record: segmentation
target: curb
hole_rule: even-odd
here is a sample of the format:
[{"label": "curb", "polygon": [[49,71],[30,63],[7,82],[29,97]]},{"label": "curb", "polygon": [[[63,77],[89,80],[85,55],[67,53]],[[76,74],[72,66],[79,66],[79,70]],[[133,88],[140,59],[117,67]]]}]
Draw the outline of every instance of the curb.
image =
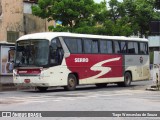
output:
[{"label": "curb", "polygon": [[148,88],[146,88],[146,90],[151,91],[160,91],[160,88],[157,87],[157,85],[153,85]]}]

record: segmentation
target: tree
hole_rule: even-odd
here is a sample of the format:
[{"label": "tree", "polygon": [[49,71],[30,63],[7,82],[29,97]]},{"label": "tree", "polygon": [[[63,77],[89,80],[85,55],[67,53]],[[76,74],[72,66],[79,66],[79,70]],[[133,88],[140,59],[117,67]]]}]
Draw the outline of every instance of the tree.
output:
[{"label": "tree", "polygon": [[123,2],[118,2],[118,0],[110,0],[109,2],[109,6],[107,6],[106,0],[100,3],[95,3],[94,0],[39,0],[37,5],[33,6],[32,5],[32,10],[33,14],[42,18],[46,18],[49,20],[47,21],[53,20],[62,22],[62,26],[58,26],[55,28],[52,26],[49,27],[49,30],[54,31],[67,31],[79,33],[95,34],[108,35],[124,35],[122,36],[138,35],[140,34],[141,38],[143,35],[147,36],[149,32],[149,24],[151,20],[160,20],[160,16],[159,12],[155,11],[155,0],[123,0]]},{"label": "tree", "polygon": [[61,21],[63,26],[67,26],[71,28],[80,26],[79,24],[83,22],[89,21],[92,17],[92,15],[95,11],[95,4],[93,0],[39,0],[38,3],[38,5],[34,6],[32,6],[32,10],[33,14],[42,18],[46,18],[49,20],[47,21],[54,20],[58,21],[57,20]]},{"label": "tree", "polygon": [[160,0],[155,0],[155,7],[158,9],[160,9]]},{"label": "tree", "polygon": [[150,21],[154,18],[155,13],[154,8],[154,0],[124,0],[124,4],[127,17],[128,15],[129,21],[127,22],[130,22],[133,30],[134,30],[134,34],[136,34],[137,36],[138,32],[142,38],[143,35],[147,36],[149,32],[149,25]]}]

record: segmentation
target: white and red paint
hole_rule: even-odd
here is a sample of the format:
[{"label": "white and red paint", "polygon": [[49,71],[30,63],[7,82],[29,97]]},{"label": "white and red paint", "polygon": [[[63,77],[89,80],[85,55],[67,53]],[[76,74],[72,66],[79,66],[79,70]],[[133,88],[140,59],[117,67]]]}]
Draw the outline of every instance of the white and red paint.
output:
[{"label": "white and red paint", "polygon": [[[122,77],[123,75],[123,59],[122,55],[108,55],[84,54],[71,54],[70,56],[66,58],[66,64],[69,70],[72,72],[78,73],[80,81],[81,80],[87,78],[91,78],[95,79],[102,78]],[[77,62],[74,60],[78,58],[81,58],[81,62]]]}]

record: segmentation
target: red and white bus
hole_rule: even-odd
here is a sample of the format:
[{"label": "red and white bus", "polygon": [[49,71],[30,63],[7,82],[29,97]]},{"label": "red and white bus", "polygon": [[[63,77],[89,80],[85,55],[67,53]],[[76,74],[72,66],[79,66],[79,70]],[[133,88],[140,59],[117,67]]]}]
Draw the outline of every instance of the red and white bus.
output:
[{"label": "red and white bus", "polygon": [[15,85],[20,86],[32,86],[36,87],[41,91],[45,91],[48,87],[57,86],[61,86],[68,90],[74,90],[77,85],[94,84],[98,87],[105,87],[109,83],[116,83],[120,86],[130,86],[132,81],[145,80],[149,80],[150,74],[149,64],[148,43],[147,39],[138,38],[134,38],[115,36],[107,36],[93,35],[79,34],[59,32],[46,32],[42,33],[37,33],[21,36],[16,42],[16,51],[15,55],[13,76]]}]

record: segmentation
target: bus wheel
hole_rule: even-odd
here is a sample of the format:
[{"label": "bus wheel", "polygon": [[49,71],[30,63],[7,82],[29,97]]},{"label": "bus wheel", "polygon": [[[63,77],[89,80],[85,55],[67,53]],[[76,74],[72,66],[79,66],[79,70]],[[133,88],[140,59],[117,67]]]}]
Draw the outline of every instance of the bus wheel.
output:
[{"label": "bus wheel", "polygon": [[75,90],[77,83],[77,79],[74,74],[69,74],[68,79],[67,87],[66,85],[64,88],[64,89],[70,91]]},{"label": "bus wheel", "polygon": [[96,87],[102,88],[107,86],[107,83],[99,83],[94,85],[98,86]]},{"label": "bus wheel", "polygon": [[47,91],[48,87],[37,87],[37,88],[40,92],[44,92]]},{"label": "bus wheel", "polygon": [[124,76],[124,82],[122,82],[118,83],[118,86],[126,87],[130,86],[132,79],[131,74],[128,72],[126,72]]}]

